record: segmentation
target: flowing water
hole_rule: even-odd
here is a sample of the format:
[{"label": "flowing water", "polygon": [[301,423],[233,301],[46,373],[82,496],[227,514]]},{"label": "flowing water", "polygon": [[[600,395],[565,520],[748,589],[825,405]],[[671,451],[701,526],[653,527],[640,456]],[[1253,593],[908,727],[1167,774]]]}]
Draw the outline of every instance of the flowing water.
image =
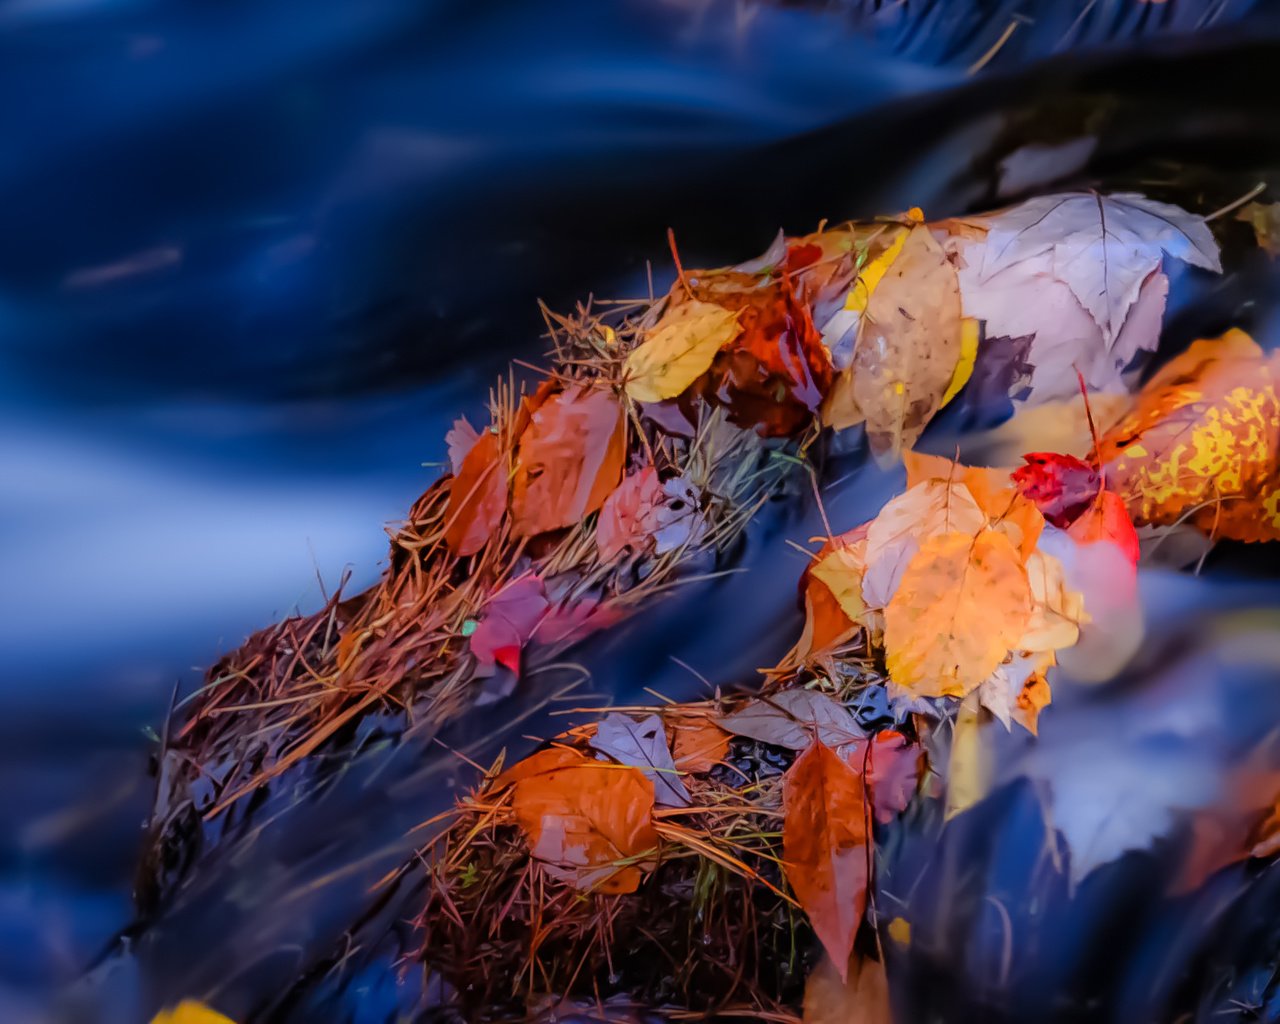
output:
[{"label": "flowing water", "polygon": [[[0,226],[1,557],[7,590],[0,631],[0,1020],[144,1021],[162,1001],[212,993],[233,1014],[272,1004],[363,908],[362,892],[413,848],[405,833],[469,782],[439,745],[374,749],[315,807],[277,795],[236,857],[208,858],[164,918],[131,931],[130,882],[152,790],[146,762],[175,691],[187,693],[216,654],[295,606],[309,611],[349,570],[352,590],[373,581],[386,545],[378,525],[396,518],[436,474],[448,422],[480,407],[488,382],[510,360],[540,354],[538,298],[563,309],[585,295],[637,295],[669,281],[664,229],[674,226],[686,264],[721,265],[763,250],[776,231],[919,205],[936,217],[1062,183],[1141,188],[1206,212],[1280,173],[1280,127],[1270,86],[1280,49],[1280,21],[1270,3],[1114,0],[786,6],[692,2],[449,5],[382,0],[340,6],[289,2],[168,7],[124,0],[0,0]],[[911,954],[911,1020],[1022,1019],[1052,991],[1062,1019],[1163,1019],[1171,1000],[1206,1019],[1224,1006],[1274,1002],[1266,908],[1278,905],[1274,878],[1230,876],[1182,905],[1156,899],[1158,870],[1127,857],[1071,895],[1042,881],[1044,830],[1014,781],[938,847],[903,835],[893,873],[938,911]],[[1047,758],[1095,762],[1103,779],[1136,772],[1117,723],[1168,705],[1183,709],[1176,758],[1211,777],[1225,748],[1274,721],[1277,556],[1224,546],[1200,576],[1144,575],[1152,642],[1119,688],[1061,700]],[[575,681],[574,700],[699,695],[704,685],[672,656],[719,684],[748,680],[795,636],[798,559],[781,541],[818,533],[812,511],[780,509],[750,535],[739,574],[670,601],[582,652],[591,680],[565,673],[439,738],[483,758],[555,728],[540,700]],[[1174,282],[1164,347],[1238,323],[1274,345],[1276,276],[1242,227],[1222,280]],[[277,1019],[384,1021],[413,998],[374,955],[364,975],[294,993]],[[831,520],[848,526],[871,516],[901,480],[857,463],[826,496]],[[939,451],[987,424],[939,422]],[[1076,145],[1005,162],[1025,144]]]}]

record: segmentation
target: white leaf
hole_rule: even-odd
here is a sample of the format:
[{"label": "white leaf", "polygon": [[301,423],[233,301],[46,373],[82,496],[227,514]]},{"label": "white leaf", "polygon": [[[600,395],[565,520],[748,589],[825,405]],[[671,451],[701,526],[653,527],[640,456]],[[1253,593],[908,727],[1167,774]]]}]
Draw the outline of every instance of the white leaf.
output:
[{"label": "white leaf", "polygon": [[865,733],[849,710],[825,694],[807,690],[785,690],[771,696],[766,700],[754,700],[741,710],[720,719],[717,723],[728,732],[794,750],[804,750],[812,743],[816,729],[817,738],[828,746],[835,748],[865,737]]},{"label": "white leaf", "polygon": [[689,794],[678,773],[671,754],[665,729],[660,718],[653,713],[640,720],[613,711],[601,720],[590,742],[591,747],[609,756],[619,763],[636,767],[653,783],[656,803],[667,806],[688,806],[690,802]]}]

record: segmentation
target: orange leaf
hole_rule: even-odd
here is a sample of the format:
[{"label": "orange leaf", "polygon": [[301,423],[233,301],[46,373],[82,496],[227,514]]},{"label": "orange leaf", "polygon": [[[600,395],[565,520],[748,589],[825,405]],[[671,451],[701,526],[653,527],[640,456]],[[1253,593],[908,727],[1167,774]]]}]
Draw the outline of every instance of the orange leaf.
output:
[{"label": "orange leaf", "polygon": [[560,768],[581,763],[587,759],[579,751],[563,745],[554,745],[537,752],[507,768],[494,780],[491,789],[496,791],[519,781]]},{"label": "orange leaf", "polygon": [[514,536],[529,536],[573,525],[600,507],[619,482],[625,459],[625,421],[621,405],[611,393],[572,385],[533,412],[529,425],[520,438],[514,480],[512,507]]},{"label": "orange leaf", "polygon": [[492,430],[484,430],[462,460],[459,473],[450,484],[449,500],[446,507],[444,537],[451,550],[459,556],[471,555],[482,549],[501,522],[506,509],[508,483],[505,462],[499,440]]},{"label": "orange leaf", "polygon": [[705,717],[691,720],[677,721],[674,725],[673,753],[676,766],[680,771],[695,774],[703,773],[724,759],[729,749],[730,735]]},{"label": "orange leaf", "polygon": [[646,855],[657,849],[658,837],[651,820],[654,803],[654,786],[640,770],[581,758],[574,762],[516,780],[512,800],[513,813],[528,840],[531,854],[549,874],[579,889],[616,894],[634,892],[647,869]]},{"label": "orange leaf", "polygon": [[1133,409],[1099,440],[1099,455],[1110,485],[1123,496],[1133,518],[1139,524],[1170,525],[1185,519],[1212,535],[1247,541],[1280,540],[1280,399],[1276,377],[1280,375],[1280,357],[1267,358],[1247,334],[1234,329],[1215,340],[1200,340],[1165,366],[1142,390]]},{"label": "orange leaf", "polygon": [[885,614],[886,663],[893,682],[923,696],[964,696],[981,684],[1004,659],[1021,636],[1031,617],[1032,599],[1029,581],[1020,555],[1006,535],[992,530],[984,530],[975,537],[963,534],[945,534],[927,539],[907,568]]},{"label": "orange leaf", "polygon": [[1067,528],[1067,534],[1080,543],[1092,543],[1105,540],[1116,544],[1130,562],[1136,566],[1140,554],[1138,537],[1124,501],[1119,495],[1111,491],[1101,491],[1081,516]]},{"label": "orange leaf", "polygon": [[803,1024],[893,1024],[885,964],[857,955],[841,972],[828,956],[814,968],[806,981],[803,1003]]},{"label": "orange leaf", "polygon": [[863,916],[868,879],[866,813],[863,778],[825,744],[815,740],[792,764],[783,779],[784,822],[783,827],[784,867],[787,880],[833,962],[842,966],[841,977],[843,981],[854,939]]}]

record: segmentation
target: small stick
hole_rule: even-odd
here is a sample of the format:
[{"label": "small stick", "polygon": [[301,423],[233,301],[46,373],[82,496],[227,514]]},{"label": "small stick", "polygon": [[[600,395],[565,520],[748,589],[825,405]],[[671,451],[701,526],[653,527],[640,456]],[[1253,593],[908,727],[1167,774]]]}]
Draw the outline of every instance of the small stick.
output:
[{"label": "small stick", "polygon": [[1203,219],[1207,222],[1217,219],[1231,212],[1244,205],[1263,192],[1267,187],[1265,182],[1259,182],[1247,193],[1227,205],[1208,215]]},{"label": "small stick", "polygon": [[677,249],[673,227],[668,227],[667,234],[669,244],[679,280],[689,298],[693,299],[693,293],[686,276]]}]

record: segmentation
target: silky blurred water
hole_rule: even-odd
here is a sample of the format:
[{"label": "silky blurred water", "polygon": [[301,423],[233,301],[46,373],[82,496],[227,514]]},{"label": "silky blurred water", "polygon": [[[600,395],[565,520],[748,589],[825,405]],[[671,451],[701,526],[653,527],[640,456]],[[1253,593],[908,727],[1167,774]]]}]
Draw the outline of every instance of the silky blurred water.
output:
[{"label": "silky blurred water", "polygon": [[[1023,143],[1088,133],[1090,108],[1113,115],[1084,167],[1049,168],[1087,182],[1139,184],[1169,161],[1210,167],[1233,183],[1280,163],[1280,132],[1266,88],[1280,33],[1272,5],[1240,2],[953,3],[786,6],[700,2],[513,4],[239,2],[175,5],[122,0],[0,1],[0,362],[0,564],[4,569],[0,683],[0,1020],[42,1020],[51,991],[80,972],[130,916],[128,882],[150,796],[144,762],[175,689],[185,693],[216,654],[292,608],[312,609],[349,571],[353,591],[375,580],[387,542],[381,532],[436,475],[448,422],[481,407],[488,382],[513,358],[540,354],[538,298],[561,309],[588,295],[644,294],[650,259],[660,288],[668,281],[665,229],[674,226],[687,264],[731,262],[763,249],[777,229],[923,204],[932,217],[996,202],[1000,161]],[[1246,309],[1265,338],[1274,276],[1256,258],[1205,294],[1174,296],[1170,335],[1184,339]],[[762,662],[728,666],[733,634],[707,647],[715,622],[670,644],[725,682]],[[750,613],[785,646],[792,566],[759,571],[789,581]],[[890,484],[881,480],[852,496],[863,518]]]}]

